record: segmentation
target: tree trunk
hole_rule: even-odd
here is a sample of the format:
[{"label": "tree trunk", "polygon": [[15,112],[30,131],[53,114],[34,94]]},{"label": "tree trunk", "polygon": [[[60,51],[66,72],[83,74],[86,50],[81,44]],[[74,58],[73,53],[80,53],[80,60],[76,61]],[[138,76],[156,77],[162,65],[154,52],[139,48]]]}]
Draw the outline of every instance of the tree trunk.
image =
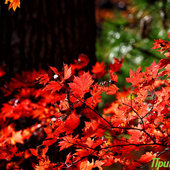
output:
[{"label": "tree trunk", "polygon": [[21,8],[16,10],[16,12],[8,11],[7,5],[2,4],[5,2],[0,1],[0,52],[0,64],[5,63],[9,69],[10,72],[14,72],[22,70],[34,69],[43,68],[47,68],[49,65],[57,67],[61,69],[63,63],[71,63],[80,53],[84,53],[88,55],[90,59],[90,66],[94,65],[95,59],[95,40],[96,36],[94,2],[93,0],[22,0],[21,3]]}]

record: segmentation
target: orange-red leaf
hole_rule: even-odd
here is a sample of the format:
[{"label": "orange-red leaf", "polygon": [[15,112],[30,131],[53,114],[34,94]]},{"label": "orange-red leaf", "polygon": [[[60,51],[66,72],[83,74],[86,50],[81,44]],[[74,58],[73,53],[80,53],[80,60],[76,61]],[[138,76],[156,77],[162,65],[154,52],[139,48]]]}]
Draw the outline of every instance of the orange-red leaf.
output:
[{"label": "orange-red leaf", "polygon": [[49,67],[57,76],[59,73],[57,69],[57,68],[50,66]]},{"label": "orange-red leaf", "polygon": [[110,95],[114,95],[118,90],[119,88],[114,84],[112,84],[108,87],[103,86],[102,88],[103,92],[104,90],[106,94]]},{"label": "orange-red leaf", "polygon": [[79,125],[80,121],[79,115],[76,114],[74,110],[67,118],[64,125],[67,131],[72,132],[73,130],[74,129]]},{"label": "orange-red leaf", "polygon": [[112,72],[116,72],[119,71],[123,63],[124,59],[125,58],[120,59],[120,60],[116,58],[114,58],[114,63],[112,64],[110,64],[110,69]]},{"label": "orange-red leaf", "polygon": [[138,162],[146,163],[152,160],[152,158],[155,158],[156,156],[156,154],[154,154],[151,152],[146,152],[145,154],[140,157],[140,159],[138,159]]},{"label": "orange-red leaf", "polygon": [[70,78],[71,76],[71,67],[68,68],[68,65],[66,63],[64,66],[64,80],[66,80]]},{"label": "orange-red leaf", "polygon": [[15,11],[17,7],[20,8],[20,0],[5,0],[5,4],[8,4],[8,1],[10,3],[9,6],[8,10],[9,8],[9,11],[12,7],[14,11]]},{"label": "orange-red leaf", "polygon": [[89,91],[89,89],[93,82],[91,75],[90,76],[89,72],[83,74],[79,77],[76,77],[76,75],[73,81],[73,83],[69,83],[69,85],[73,94],[76,96],[80,97],[84,97],[84,94]]},{"label": "orange-red leaf", "polygon": [[46,85],[50,79],[49,78],[48,74],[42,74],[36,79],[40,82],[38,83],[41,84]]},{"label": "orange-red leaf", "polygon": [[22,135],[22,131],[20,130],[21,131],[13,132],[11,140],[12,145],[13,144],[19,143],[23,144],[24,143],[24,139]]},{"label": "orange-red leaf", "polygon": [[60,146],[60,151],[69,147],[73,145],[74,144],[77,137],[77,136],[73,138],[71,134],[70,136],[66,136],[62,138],[63,140],[59,142],[58,146]]},{"label": "orange-red leaf", "polygon": [[38,154],[37,150],[33,149],[29,149],[32,155],[37,156],[38,156]]},{"label": "orange-red leaf", "polygon": [[110,73],[111,80],[115,82],[119,81],[118,80],[118,78],[117,74],[112,74],[114,73],[110,70],[109,74]]},{"label": "orange-red leaf", "polygon": [[53,93],[60,90],[62,87],[58,82],[54,81],[50,81],[48,85],[45,85],[47,86],[43,89],[46,91],[51,91],[51,93]]},{"label": "orange-red leaf", "polygon": [[102,63],[96,62],[96,64],[94,65],[92,69],[92,73],[96,74],[96,77],[99,78],[103,77],[104,76],[106,72],[105,71],[105,66],[103,61]]}]

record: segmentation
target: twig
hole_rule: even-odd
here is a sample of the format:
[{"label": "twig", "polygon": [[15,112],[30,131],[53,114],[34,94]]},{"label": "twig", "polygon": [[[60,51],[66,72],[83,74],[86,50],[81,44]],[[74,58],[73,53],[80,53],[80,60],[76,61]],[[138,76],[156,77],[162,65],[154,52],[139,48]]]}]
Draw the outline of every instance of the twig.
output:
[{"label": "twig", "polygon": [[135,110],[132,106],[132,93],[131,95],[131,105],[126,104],[122,102],[122,104],[127,106],[131,108],[133,112],[134,110],[134,114],[135,112],[136,114],[140,119],[143,127],[142,131],[155,143],[156,143],[155,139],[147,132],[146,131],[144,126],[144,122],[142,117],[137,113],[137,111],[135,111]]},{"label": "twig", "polygon": [[[116,127],[114,126],[108,121],[100,114],[94,109],[93,109],[89,106],[83,101],[79,98],[74,95],[74,94],[70,92],[70,94],[78,100],[88,108],[96,114],[106,122],[111,128],[116,129],[128,129],[126,130],[130,129],[143,131],[141,130],[143,129],[136,128],[132,128],[120,127]],[[58,81],[57,82],[58,84],[63,87]]]}]

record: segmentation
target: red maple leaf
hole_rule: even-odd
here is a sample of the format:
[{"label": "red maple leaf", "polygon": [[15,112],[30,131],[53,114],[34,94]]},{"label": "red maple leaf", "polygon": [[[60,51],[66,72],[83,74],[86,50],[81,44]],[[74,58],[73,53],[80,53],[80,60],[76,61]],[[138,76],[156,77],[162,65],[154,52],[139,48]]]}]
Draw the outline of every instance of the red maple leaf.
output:
[{"label": "red maple leaf", "polygon": [[19,143],[23,144],[24,142],[24,140],[21,129],[20,131],[14,132],[12,133],[11,142],[13,144]]},{"label": "red maple leaf", "polygon": [[138,159],[139,162],[146,163],[152,160],[152,158],[155,158],[156,156],[156,154],[154,154],[151,152],[146,152],[145,154],[140,157],[140,159]]},{"label": "red maple leaf", "polygon": [[79,125],[80,121],[79,114],[78,116],[75,112],[75,109],[67,118],[65,122],[64,126],[66,129],[66,131],[70,132],[74,131],[72,130],[74,129]]},{"label": "red maple leaf", "polygon": [[132,136],[129,138],[129,142],[134,142],[135,140],[136,143],[141,142],[139,140],[142,134],[140,131],[134,130],[128,130],[128,133]]},{"label": "red maple leaf", "polygon": [[110,73],[111,80],[115,82],[118,82],[118,78],[117,74],[113,74],[113,73],[110,69],[109,73]]},{"label": "red maple leaf", "polygon": [[9,6],[8,10],[9,9],[10,11],[11,8],[15,11],[17,7],[20,8],[20,0],[5,0],[5,4],[8,4],[8,1],[10,3]]},{"label": "red maple leaf", "polygon": [[110,95],[114,95],[117,91],[119,88],[114,84],[112,84],[108,87],[103,86],[102,89],[106,94]]},{"label": "red maple leaf", "polygon": [[170,65],[170,59],[161,59],[158,64],[160,68],[160,69],[166,67],[169,63]]},{"label": "red maple leaf", "polygon": [[125,58],[120,59],[120,60],[116,58],[114,58],[114,63],[112,64],[110,64],[110,69],[112,72],[116,72],[119,71],[123,63],[124,59]]},{"label": "red maple leaf", "polygon": [[71,76],[71,67],[67,67],[69,66],[66,64],[64,66],[64,80],[66,80],[70,78]]},{"label": "red maple leaf", "polygon": [[74,83],[69,83],[70,89],[71,87],[71,91],[75,96],[82,97],[80,98],[84,97],[84,94],[89,91],[90,86],[91,86],[94,81],[92,79],[91,74],[90,76],[89,72],[83,74],[79,77],[75,76],[73,82]]},{"label": "red maple leaf", "polygon": [[136,76],[135,74],[130,68],[130,78],[126,78],[127,83],[128,82],[131,82],[133,86],[136,86],[144,81],[143,75],[145,74],[141,73],[141,66],[139,66],[136,72]]},{"label": "red maple leaf", "polygon": [[106,72],[105,71],[105,66],[103,61],[102,63],[96,62],[96,64],[94,65],[92,69],[92,73],[96,74],[96,77],[99,78],[103,77],[104,76]]},{"label": "red maple leaf", "polygon": [[88,59],[87,55],[83,54],[80,54],[78,58],[78,60],[74,60],[74,64],[71,64],[72,72],[76,71],[74,70],[79,70],[87,66],[89,62],[89,57]]},{"label": "red maple leaf", "polygon": [[[154,44],[155,45],[151,48],[154,49],[158,49],[159,48],[158,52],[159,51],[160,51],[162,55],[163,52],[164,54],[165,56],[169,58],[170,56],[170,42],[165,40],[159,39],[154,41],[156,42],[152,44]],[[168,37],[170,40],[170,33],[168,33]],[[169,51],[165,53],[164,53],[165,51]]]},{"label": "red maple leaf", "polygon": [[57,69],[57,68],[50,66],[49,65],[50,70],[52,70],[56,76],[57,75],[59,74],[59,73]]},{"label": "red maple leaf", "polygon": [[53,93],[60,90],[62,87],[58,82],[54,81],[50,81],[48,85],[45,85],[47,86],[43,89],[46,91],[51,91],[51,93]]},{"label": "red maple leaf", "polygon": [[37,79],[40,85],[41,84],[46,85],[50,79],[49,80],[48,74],[41,74]]},{"label": "red maple leaf", "polygon": [[38,156],[38,151],[32,148],[29,149],[32,155],[37,156]]},{"label": "red maple leaf", "polygon": [[73,145],[74,144],[77,137],[76,135],[73,139],[72,135],[68,136],[66,136],[62,138],[63,140],[59,142],[58,146],[60,146],[60,151],[69,147]]}]

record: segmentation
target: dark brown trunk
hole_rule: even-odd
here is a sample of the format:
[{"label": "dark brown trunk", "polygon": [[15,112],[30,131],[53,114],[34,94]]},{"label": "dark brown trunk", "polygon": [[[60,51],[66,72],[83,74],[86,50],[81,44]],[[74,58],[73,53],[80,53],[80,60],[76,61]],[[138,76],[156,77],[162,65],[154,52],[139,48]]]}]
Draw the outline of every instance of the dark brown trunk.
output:
[{"label": "dark brown trunk", "polygon": [[94,1],[92,0],[22,0],[21,3],[21,8],[16,10],[16,12],[10,11],[7,10],[7,5],[3,5],[1,1],[0,16],[0,65],[4,62],[6,63],[8,67],[10,72],[15,72],[21,70],[44,68],[46,68],[50,65],[55,66],[61,68],[63,63],[71,63],[80,53],[84,53],[88,55],[90,59],[90,67],[95,61],[95,40],[96,36],[95,32],[96,30],[95,26]]}]

